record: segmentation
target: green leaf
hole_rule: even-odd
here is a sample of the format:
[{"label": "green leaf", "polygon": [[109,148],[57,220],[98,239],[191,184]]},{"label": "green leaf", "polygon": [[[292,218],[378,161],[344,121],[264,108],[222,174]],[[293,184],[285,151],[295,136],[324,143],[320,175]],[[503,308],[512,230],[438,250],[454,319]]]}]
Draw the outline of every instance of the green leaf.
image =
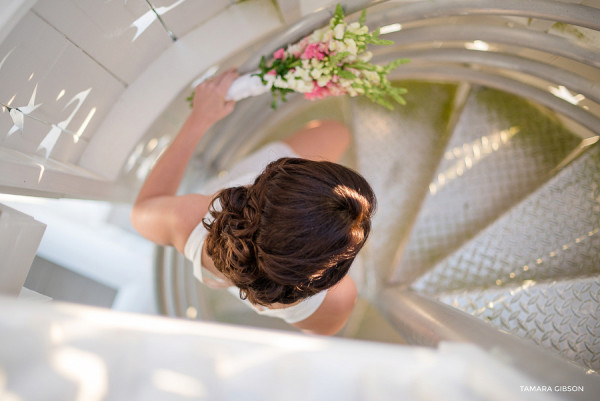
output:
[{"label": "green leaf", "polygon": [[260,70],[264,73],[266,73],[268,68],[267,68],[265,56],[263,55],[260,60],[259,65]]},{"label": "green leaf", "polygon": [[357,61],[349,65],[353,68],[359,69],[360,70],[364,70],[375,71],[377,67],[378,66],[368,63],[366,63],[362,61]]},{"label": "green leaf", "polygon": [[359,23],[362,27],[365,23],[366,19],[366,9],[363,9],[363,10],[359,19]]},{"label": "green leaf", "polygon": [[400,65],[410,62],[410,59],[409,59],[403,58],[405,59],[398,59],[394,60],[387,64],[384,68],[386,72],[387,73],[396,68]]},{"label": "green leaf", "polygon": [[344,21],[344,12],[342,6],[338,3],[336,6],[334,17],[334,26]]},{"label": "green leaf", "polygon": [[337,74],[339,77],[344,79],[353,80],[357,78],[355,74],[351,73],[351,72],[346,70],[340,69]]},{"label": "green leaf", "polygon": [[348,51],[344,52],[341,52],[336,54],[330,58],[330,62],[333,66],[337,66],[337,64],[341,62],[344,58],[350,55],[350,52],[346,52]]}]

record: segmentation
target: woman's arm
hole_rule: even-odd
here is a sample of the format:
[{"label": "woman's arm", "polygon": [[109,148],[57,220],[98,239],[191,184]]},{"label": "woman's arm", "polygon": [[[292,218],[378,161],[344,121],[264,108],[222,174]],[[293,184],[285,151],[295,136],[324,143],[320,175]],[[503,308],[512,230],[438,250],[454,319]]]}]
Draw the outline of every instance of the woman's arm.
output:
[{"label": "woman's arm", "polygon": [[312,334],[329,335],[333,335],[337,333],[342,329],[349,318],[354,308],[357,298],[357,289],[355,284],[351,277],[346,275],[337,285],[329,289],[323,302],[315,312],[305,320],[292,324],[292,326],[300,329],[304,332]]},{"label": "woman's arm", "polygon": [[132,224],[141,235],[157,243],[165,245],[174,245],[181,253],[190,233],[207,212],[211,197],[197,194],[175,196],[187,166],[199,142],[207,130],[215,123],[230,113],[234,107],[234,101],[225,101],[225,95],[232,82],[238,75],[234,70],[229,70],[219,76],[204,82],[196,87],[192,111],[174,140],[160,158],[146,179],[134,204],[131,216]]},{"label": "woman's arm", "polygon": [[300,157],[312,160],[324,160],[334,162],[338,162],[349,146],[351,139],[351,134],[347,127],[340,122],[332,120],[320,120],[309,122],[304,128],[294,133],[288,138],[284,140]]}]

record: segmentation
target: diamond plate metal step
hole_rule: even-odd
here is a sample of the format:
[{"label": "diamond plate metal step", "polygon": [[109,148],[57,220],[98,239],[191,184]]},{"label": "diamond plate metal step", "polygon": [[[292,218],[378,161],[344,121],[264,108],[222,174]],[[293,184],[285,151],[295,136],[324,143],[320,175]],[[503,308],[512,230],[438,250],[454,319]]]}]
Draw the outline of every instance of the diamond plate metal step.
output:
[{"label": "diamond plate metal step", "polygon": [[391,278],[391,282],[398,284],[409,284],[478,233],[499,216],[542,184],[549,178],[550,172],[564,160],[580,143],[581,139],[566,129],[556,120],[522,98],[493,89],[479,87],[474,89],[469,97],[429,188],[429,192],[421,208],[416,222]]},{"label": "diamond plate metal step", "polygon": [[491,323],[517,336],[531,340],[543,348],[558,354],[589,369],[600,371],[600,146],[594,144],[585,153],[536,191],[411,285],[414,290],[434,296],[439,300]]},{"label": "diamond plate metal step", "polygon": [[407,105],[398,107],[392,112],[365,99],[355,98],[351,103],[353,133],[358,151],[356,156],[357,168],[371,184],[377,196],[379,207],[373,221],[373,227],[368,244],[362,252],[365,256],[365,271],[384,275],[383,267],[390,266],[398,245],[409,230],[412,221],[427,190],[427,186],[441,156],[448,137],[446,127],[449,115],[452,109],[456,86],[450,85],[413,82],[402,82],[401,86],[408,87]]},{"label": "diamond plate metal step", "polygon": [[437,265],[411,286],[417,291],[429,294],[437,294],[450,291],[518,284],[526,280],[542,281],[557,280],[600,274],[600,146],[594,145],[586,153],[560,172],[541,188],[480,233],[477,237]]},{"label": "diamond plate metal step", "polygon": [[600,277],[596,276],[553,282],[539,283],[530,279],[519,285],[483,290],[476,290],[442,295],[437,299],[473,315],[519,337],[530,340],[541,347],[595,371],[600,371]]}]

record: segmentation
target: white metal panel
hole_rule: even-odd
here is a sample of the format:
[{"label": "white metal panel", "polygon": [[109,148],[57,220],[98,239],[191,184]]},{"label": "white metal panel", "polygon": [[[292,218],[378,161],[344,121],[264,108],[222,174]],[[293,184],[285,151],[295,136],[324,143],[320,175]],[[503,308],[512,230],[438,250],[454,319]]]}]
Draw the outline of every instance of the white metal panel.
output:
[{"label": "white metal panel", "polygon": [[123,1],[117,0],[107,1],[85,0],[54,0],[52,1],[39,1],[33,9],[37,13],[92,57],[123,81],[129,83],[135,80],[143,69],[173,42],[156,19],[145,0],[135,0]]},{"label": "white metal panel", "polygon": [[293,23],[302,17],[299,0],[277,0],[277,5],[282,16],[286,23],[289,24]]},{"label": "white metal panel", "polygon": [[[168,28],[178,37],[183,36],[196,27],[204,23],[229,6],[234,1],[226,0],[151,0],[152,4],[163,20]],[[153,23],[157,24],[160,22],[156,21]]]},{"label": "white metal panel", "polygon": [[0,204],[0,294],[18,296],[24,283],[41,240],[46,227],[44,223],[39,222],[27,215],[4,205]]},{"label": "white metal panel", "polygon": [[5,38],[19,22],[22,17],[28,12],[31,7],[35,4],[36,0],[2,0],[2,13],[0,13],[0,44]]},{"label": "white metal panel", "polygon": [[[243,400],[247,401],[364,400],[382,401],[411,400],[499,400],[532,401],[563,399],[547,393],[523,391],[523,387],[568,385],[573,387],[580,383],[541,383],[522,374],[500,355],[486,352],[470,344],[445,343],[434,349],[304,335],[159,317],[120,313],[108,310],[54,302],[50,304],[36,303],[0,298],[0,341],[13,347],[0,347],[4,398],[39,401],[104,400]],[[574,389],[592,397],[598,392],[597,385]]]},{"label": "white metal panel", "polygon": [[[2,102],[13,107],[27,106],[35,93],[34,104],[40,106],[29,115],[43,121],[47,124],[25,117],[23,134],[17,132],[5,137],[14,123],[6,111],[0,117],[0,138],[7,138],[3,145],[27,153],[37,153],[44,156],[50,154],[53,158],[63,161],[76,161],[90,135],[97,127],[124,88],[122,84],[66,39],[34,14],[29,13],[0,46],[0,54],[3,58],[8,55],[0,68],[0,98]],[[76,135],[79,141],[71,135],[51,126],[55,123]]]},{"label": "white metal panel", "polygon": [[81,166],[113,180],[118,177],[125,162],[135,146],[152,125],[155,118],[159,116],[176,96],[206,69],[233,53],[248,52],[248,45],[262,36],[280,27],[281,23],[277,11],[269,0],[257,0],[233,5],[180,39],[151,64],[135,82],[129,86],[105,120],[85,151],[80,161]]},{"label": "white metal panel", "polygon": [[301,14],[304,16],[314,11],[333,5],[340,1],[330,0],[300,0],[300,6]]}]

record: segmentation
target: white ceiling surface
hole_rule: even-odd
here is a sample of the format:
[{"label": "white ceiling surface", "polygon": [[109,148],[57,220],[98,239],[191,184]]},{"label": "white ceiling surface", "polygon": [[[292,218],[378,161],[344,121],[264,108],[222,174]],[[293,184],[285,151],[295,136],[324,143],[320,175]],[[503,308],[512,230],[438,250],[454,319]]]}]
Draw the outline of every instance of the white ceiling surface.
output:
[{"label": "white ceiling surface", "polygon": [[[117,180],[124,163],[136,144],[168,104],[206,70],[232,54],[251,51],[251,43],[281,27],[284,20],[276,3],[269,0],[253,0],[236,3],[230,0],[156,0],[152,2],[164,21],[180,40],[173,42],[144,0],[111,1],[79,0],[30,1],[4,0],[10,8],[10,18],[2,18],[0,53],[0,102],[11,107],[34,106],[34,110],[25,118],[23,132],[13,131],[13,120],[5,108],[0,115],[0,147],[4,154],[18,155],[21,176],[27,164],[44,165],[48,177],[58,161],[77,175],[79,166],[110,181]],[[38,169],[31,169],[31,178],[22,187],[35,189],[51,178],[42,177]],[[279,0],[293,10],[301,7],[288,4],[303,2]],[[2,180],[6,186],[14,186],[14,180]],[[15,164],[4,164],[12,169],[16,170]],[[57,190],[58,197],[66,194]]]},{"label": "white ceiling surface", "polygon": [[[123,163],[135,145],[152,125],[153,117],[159,116],[175,97],[206,69],[235,52],[249,52],[248,46],[257,39],[280,27],[282,23],[272,2],[265,0],[254,0],[233,5],[178,40],[153,61],[125,91],[94,137],[90,145],[82,157],[80,165],[112,180],[118,177]],[[121,145],[116,147],[109,146],[116,143]],[[151,87],[153,96],[148,96]],[[122,131],[128,134],[123,136]]]}]

